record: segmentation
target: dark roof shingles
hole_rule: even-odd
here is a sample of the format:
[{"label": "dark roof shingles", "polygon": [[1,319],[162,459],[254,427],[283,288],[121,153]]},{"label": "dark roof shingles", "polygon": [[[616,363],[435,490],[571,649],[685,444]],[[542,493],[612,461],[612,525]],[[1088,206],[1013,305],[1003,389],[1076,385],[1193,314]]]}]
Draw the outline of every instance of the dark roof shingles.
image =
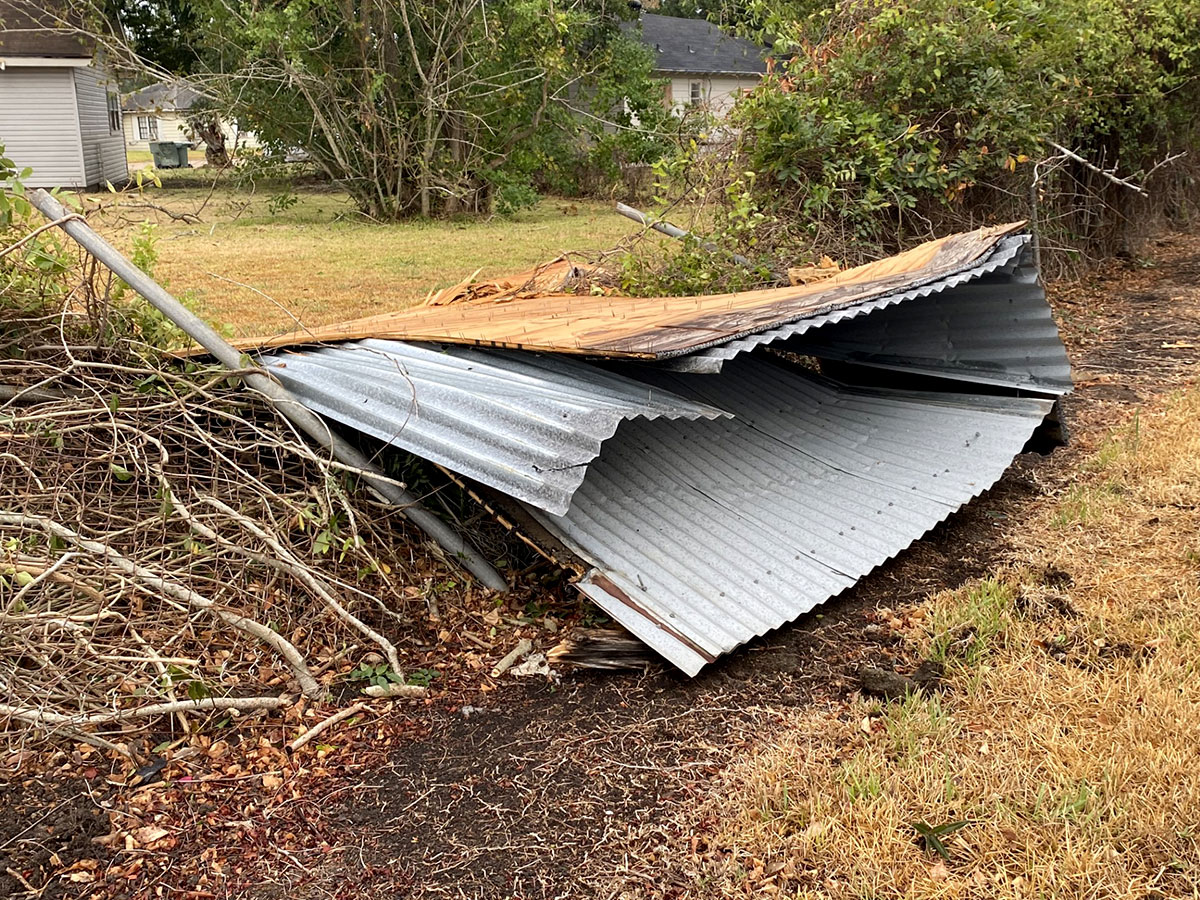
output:
[{"label": "dark roof shingles", "polygon": [[161,82],[143,88],[130,94],[123,102],[123,110],[127,112],[148,112],[170,110],[186,111],[194,105],[200,96],[196,91],[180,83]]},{"label": "dark roof shingles", "polygon": [[640,24],[640,40],[656,52],[655,71],[701,74],[761,75],[766,72],[765,50],[750,41],[725,34],[715,25],[705,20],[690,19],[644,13],[638,21],[628,23],[626,27],[636,36]]},{"label": "dark roof shingles", "polygon": [[40,58],[91,59],[94,47],[80,32],[70,27],[60,27],[67,16],[47,8],[50,4],[36,3],[25,0],[0,0],[0,57],[13,58]]}]

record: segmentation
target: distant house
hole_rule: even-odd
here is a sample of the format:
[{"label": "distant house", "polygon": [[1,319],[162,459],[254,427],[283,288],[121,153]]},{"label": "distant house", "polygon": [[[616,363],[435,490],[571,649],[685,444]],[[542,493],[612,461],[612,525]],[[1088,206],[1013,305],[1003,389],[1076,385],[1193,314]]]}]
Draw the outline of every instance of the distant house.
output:
[{"label": "distant house", "polygon": [[739,96],[755,87],[767,70],[765,49],[749,41],[726,34],[709,21],[642,13],[637,21],[629,23],[627,27],[655,52],[654,75],[667,80],[664,101],[668,107],[681,113],[694,106],[719,117],[725,117]]},{"label": "distant house", "polygon": [[[202,97],[198,92],[182,82],[166,83],[154,84],[128,95],[122,105],[126,148],[133,150],[149,150],[149,143],[155,141],[185,142],[195,145],[199,142],[187,124],[187,117]],[[222,129],[230,152],[237,146],[258,146],[251,132],[239,132],[233,124],[222,121]]]},{"label": "distant house", "polygon": [[44,11],[44,4],[12,0],[0,0],[0,143],[18,168],[30,167],[33,175],[25,182],[32,187],[97,188],[105,182],[122,183],[128,178],[117,83],[90,46],[75,30],[55,27],[55,18]]},{"label": "distant house", "polygon": [[158,83],[129,94],[123,102],[122,107],[125,144],[128,149],[148,151],[150,143],[157,141],[195,143],[186,122],[187,113],[201,97],[198,93],[185,85],[180,84]]}]

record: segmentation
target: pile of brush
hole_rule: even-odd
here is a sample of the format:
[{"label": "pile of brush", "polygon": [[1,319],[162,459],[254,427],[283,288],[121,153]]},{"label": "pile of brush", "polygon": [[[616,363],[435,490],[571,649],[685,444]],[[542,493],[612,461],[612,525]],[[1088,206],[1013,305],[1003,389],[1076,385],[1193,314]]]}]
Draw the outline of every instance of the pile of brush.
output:
[{"label": "pile of brush", "polygon": [[409,618],[403,589],[409,566],[428,567],[423,544],[394,508],[378,506],[352,485],[354,477],[300,439],[279,415],[232,383],[227,370],[166,362],[133,335],[117,336],[97,318],[107,286],[84,271],[59,309],[39,307],[37,297],[0,295],[0,566],[0,733],[11,747],[62,734],[135,758],[147,751],[150,727],[187,734],[208,717],[285,705],[297,698],[325,696],[334,664],[356,648],[378,653],[393,672],[403,672],[395,641]]}]

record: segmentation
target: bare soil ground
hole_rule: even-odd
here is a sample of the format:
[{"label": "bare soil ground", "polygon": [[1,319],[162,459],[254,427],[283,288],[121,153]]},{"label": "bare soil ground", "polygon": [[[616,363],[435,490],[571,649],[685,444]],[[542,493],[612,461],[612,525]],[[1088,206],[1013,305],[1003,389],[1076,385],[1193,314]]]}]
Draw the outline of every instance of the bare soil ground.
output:
[{"label": "bare soil ground", "polygon": [[[0,797],[0,894],[33,896],[458,897],[692,896],[718,892],[676,860],[694,858],[718,823],[682,825],[679,810],[702,808],[717,781],[797,711],[835,711],[856,689],[859,664],[909,663],[895,624],[899,612],[984,575],[1011,549],[1032,511],[1071,482],[1081,462],[1101,444],[1113,422],[1196,376],[1200,342],[1200,237],[1178,235],[1157,243],[1154,268],[1114,267],[1083,283],[1051,292],[1080,388],[1066,403],[1074,444],[1048,459],[1022,457],[994,489],[840,598],[689,679],[663,668],[629,675],[568,674],[560,683],[474,680],[444,684],[431,701],[399,703],[388,715],[333,732],[314,753],[290,759],[279,750],[281,729],[263,723],[260,743],[245,742],[203,778],[159,781],[146,786],[116,783],[82,753],[61,753],[50,766],[22,767],[22,759],[0,760],[10,778]],[[100,833],[125,835],[116,846],[90,840]]]}]

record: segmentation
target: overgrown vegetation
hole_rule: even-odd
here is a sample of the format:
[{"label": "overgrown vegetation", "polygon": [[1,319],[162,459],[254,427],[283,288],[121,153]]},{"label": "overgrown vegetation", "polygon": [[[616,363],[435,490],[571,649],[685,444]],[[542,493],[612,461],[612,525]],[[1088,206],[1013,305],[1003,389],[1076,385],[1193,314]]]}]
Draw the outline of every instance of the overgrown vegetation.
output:
[{"label": "overgrown vegetation", "polygon": [[[297,437],[271,406],[250,400],[223,369],[201,363],[177,364],[162,355],[181,340],[175,327],[32,211],[18,173],[0,149],[0,463],[0,721],[0,746],[19,749],[49,737],[70,737],[133,764],[198,738],[208,726],[223,729],[241,712],[292,708],[297,699],[325,702],[357,660],[388,684],[419,693],[435,676],[421,666],[415,683],[405,683],[407,657],[397,645],[412,630],[406,604],[423,606],[420,568],[440,566],[412,537],[395,507],[376,509],[347,474]],[[158,258],[154,227],[146,224],[133,239],[132,260],[152,271]]]},{"label": "overgrown vegetation", "polygon": [[[652,53],[619,27],[631,12],[622,0],[574,0],[560,5],[531,0],[354,3],[338,4],[309,0],[270,5],[193,0],[146,4],[96,1],[95,21],[108,23],[110,57],[143,76],[183,70],[208,98],[210,109],[254,132],[270,153],[303,155],[354,198],[360,210],[378,220],[470,212],[506,212],[532,204],[540,186],[571,194],[587,172],[613,175],[620,162],[648,160],[662,153],[672,128],[657,84],[651,77]],[[125,26],[126,22],[162,24],[146,7],[179,8],[175,31],[154,26],[141,32]]]},{"label": "overgrown vegetation", "polygon": [[[666,175],[667,200],[693,195],[708,209],[705,221],[718,244],[753,258],[772,254],[782,265],[812,261],[823,252],[853,262],[888,254],[927,237],[998,222],[1029,219],[1051,272],[1061,272],[1091,258],[1131,252],[1156,225],[1184,221],[1194,208],[1200,130],[1194,112],[1200,102],[1200,8],[1193,2],[1074,0],[1048,5],[1030,0],[844,0],[833,2],[759,0],[750,6],[758,27],[743,30],[773,44],[773,71],[735,109],[731,121],[738,130],[720,152],[696,147]],[[680,291],[699,288],[689,250],[682,250],[677,267]],[[709,259],[710,281],[718,281],[727,262]]]}]

